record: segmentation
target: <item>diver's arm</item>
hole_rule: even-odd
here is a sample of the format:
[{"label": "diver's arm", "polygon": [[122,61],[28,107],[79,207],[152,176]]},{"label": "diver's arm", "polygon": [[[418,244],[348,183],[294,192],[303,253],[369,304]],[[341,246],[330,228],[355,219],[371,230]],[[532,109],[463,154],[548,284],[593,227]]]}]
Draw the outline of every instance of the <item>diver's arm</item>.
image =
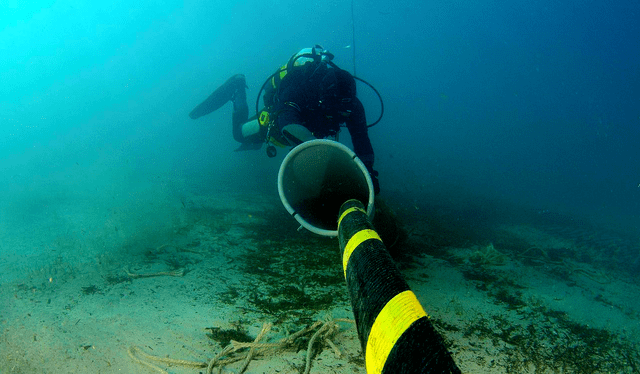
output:
[{"label": "diver's arm", "polygon": [[302,115],[300,107],[294,102],[288,101],[279,106],[275,121],[276,127],[280,132],[285,126],[292,125],[299,125],[303,123]]},{"label": "diver's arm", "polygon": [[373,148],[368,134],[368,130],[364,108],[362,104],[357,97],[354,97],[352,101],[353,105],[351,114],[346,122],[352,141],[354,151],[367,168],[371,177],[376,196],[379,193],[380,189],[378,178],[378,172],[373,169],[374,161],[375,160]]},{"label": "diver's arm", "polygon": [[300,84],[300,77],[298,72],[291,72],[281,81],[279,89],[276,96],[274,96],[274,109],[277,114],[275,119],[278,130],[282,130],[285,126],[295,124],[301,125],[303,122],[302,108],[304,104],[304,93],[303,95],[304,88],[302,84]]},{"label": "diver's arm", "polygon": [[368,133],[368,129],[366,123],[366,118],[364,108],[362,104],[357,97],[354,97],[352,102],[353,104],[351,114],[346,122],[350,134],[352,139],[352,143],[356,154],[363,162],[368,169],[372,169],[374,162],[374,153]]}]

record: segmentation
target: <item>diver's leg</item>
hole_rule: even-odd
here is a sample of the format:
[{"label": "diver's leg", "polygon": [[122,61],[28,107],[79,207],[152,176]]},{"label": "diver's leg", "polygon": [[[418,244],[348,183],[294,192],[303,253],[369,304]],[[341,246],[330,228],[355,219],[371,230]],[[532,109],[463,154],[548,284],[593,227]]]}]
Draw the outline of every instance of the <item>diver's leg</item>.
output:
[{"label": "diver's leg", "polygon": [[238,150],[251,149],[259,149],[264,142],[266,134],[266,127],[259,124],[257,117],[254,115],[249,121],[248,114],[248,108],[246,94],[244,87],[236,91],[232,99],[233,104],[232,123],[232,130],[234,139],[243,144]]},{"label": "diver's leg", "polygon": [[265,142],[267,127],[260,125],[257,116],[253,116],[249,121],[234,126],[234,137],[237,137],[236,140],[240,141],[241,145],[236,151],[245,150],[255,150],[260,149]]},{"label": "diver's leg", "polygon": [[232,130],[233,136],[235,140],[241,143],[245,143],[246,141],[245,137],[242,133],[242,127],[248,120],[248,109],[245,86],[235,91],[231,99],[233,103],[232,124]]},{"label": "diver's leg", "polygon": [[237,74],[228,79],[224,84],[217,89],[204,101],[191,111],[190,118],[195,119],[210,113],[220,108],[228,101],[233,100],[234,102],[234,115],[235,113],[235,98],[238,92],[242,92],[241,96],[244,96],[244,106],[247,107],[247,116],[248,114],[248,108],[246,104],[246,95],[245,91],[246,87],[245,77],[241,74]]}]

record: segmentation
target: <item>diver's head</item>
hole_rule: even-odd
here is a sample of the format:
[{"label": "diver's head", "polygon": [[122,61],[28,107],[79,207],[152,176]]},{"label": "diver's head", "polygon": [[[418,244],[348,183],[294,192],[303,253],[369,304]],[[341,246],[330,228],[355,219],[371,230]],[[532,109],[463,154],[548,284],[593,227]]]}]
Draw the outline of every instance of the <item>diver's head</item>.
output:
[{"label": "diver's head", "polygon": [[334,55],[319,45],[317,45],[312,48],[305,48],[301,50],[293,56],[291,57],[290,62],[293,66],[302,66],[309,62],[320,61],[331,61],[334,57]]}]

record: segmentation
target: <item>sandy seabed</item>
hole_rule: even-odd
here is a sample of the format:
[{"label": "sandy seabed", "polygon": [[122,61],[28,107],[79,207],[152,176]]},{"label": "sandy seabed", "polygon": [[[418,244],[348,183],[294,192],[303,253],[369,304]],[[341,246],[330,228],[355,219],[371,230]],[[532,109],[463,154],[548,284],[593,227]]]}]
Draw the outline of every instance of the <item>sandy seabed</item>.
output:
[{"label": "sandy seabed", "polygon": [[[310,373],[365,373],[361,347],[354,324],[341,321],[354,318],[343,277],[337,240],[297,231],[295,221],[287,214],[276,197],[224,194],[213,196],[193,196],[182,202],[182,215],[161,231],[104,244],[102,250],[87,251],[87,256],[66,256],[70,244],[63,245],[45,261],[34,261],[34,255],[17,251],[4,257],[0,317],[0,373],[150,373],[162,370],[171,373],[203,373],[208,369],[144,358],[144,354],[206,364],[233,340],[254,340],[266,323],[272,326],[259,342],[274,343],[317,322],[339,320],[331,332],[311,346]],[[398,266],[449,347],[463,373],[639,373],[640,364],[640,286],[634,276],[575,257],[577,243],[561,230],[551,231],[524,224],[505,224],[494,229],[510,240],[491,242],[460,242],[438,239],[427,218],[407,224],[408,239],[393,248]],[[248,363],[246,373],[304,373],[311,336],[315,330],[278,350],[259,351]],[[224,364],[223,373],[239,373],[244,362]],[[34,232],[22,239],[50,234]],[[5,239],[2,250],[9,253]],[[151,361],[157,368],[141,363]]]}]

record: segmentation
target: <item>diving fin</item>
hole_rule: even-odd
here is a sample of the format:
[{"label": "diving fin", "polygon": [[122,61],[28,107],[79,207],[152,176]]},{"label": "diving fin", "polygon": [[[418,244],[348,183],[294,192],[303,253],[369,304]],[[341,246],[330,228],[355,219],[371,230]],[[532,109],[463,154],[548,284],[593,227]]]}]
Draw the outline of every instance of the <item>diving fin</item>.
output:
[{"label": "diving fin", "polygon": [[241,74],[237,74],[228,79],[224,84],[217,89],[204,101],[192,110],[189,114],[190,118],[195,119],[213,112],[221,107],[229,101],[234,99],[238,91],[244,91],[247,87],[246,85],[245,76]]}]

